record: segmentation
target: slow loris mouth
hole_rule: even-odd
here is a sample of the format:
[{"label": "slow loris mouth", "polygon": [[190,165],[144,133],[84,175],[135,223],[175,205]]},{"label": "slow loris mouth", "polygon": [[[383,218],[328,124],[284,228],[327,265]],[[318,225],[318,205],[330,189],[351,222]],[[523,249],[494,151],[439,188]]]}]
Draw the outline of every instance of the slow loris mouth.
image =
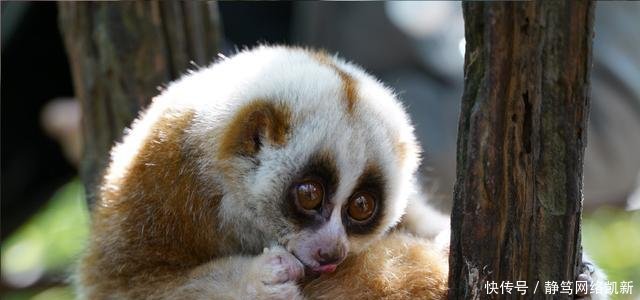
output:
[{"label": "slow loris mouth", "polygon": [[305,261],[300,258],[293,250],[289,252],[300,261],[304,266],[305,270],[304,274],[305,274],[304,278],[302,279],[302,283],[306,283],[321,276],[321,275],[326,274],[333,273],[337,268],[339,264],[330,264],[311,266],[305,263]]}]

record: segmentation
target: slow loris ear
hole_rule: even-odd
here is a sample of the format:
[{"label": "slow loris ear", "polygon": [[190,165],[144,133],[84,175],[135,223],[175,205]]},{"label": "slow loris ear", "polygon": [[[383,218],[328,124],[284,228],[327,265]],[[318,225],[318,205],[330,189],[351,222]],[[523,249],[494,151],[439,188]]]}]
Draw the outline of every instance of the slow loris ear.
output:
[{"label": "slow loris ear", "polygon": [[253,156],[259,152],[266,143],[270,143],[273,145],[284,145],[291,123],[289,110],[284,106],[261,100],[256,100],[246,105],[239,110],[234,117],[221,140],[220,158],[223,159],[236,155]]}]

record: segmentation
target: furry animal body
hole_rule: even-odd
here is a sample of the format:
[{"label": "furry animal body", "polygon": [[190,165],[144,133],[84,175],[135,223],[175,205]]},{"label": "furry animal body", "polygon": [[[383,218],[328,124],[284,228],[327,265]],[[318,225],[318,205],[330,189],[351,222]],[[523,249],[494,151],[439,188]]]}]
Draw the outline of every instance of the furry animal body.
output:
[{"label": "furry animal body", "polygon": [[121,144],[115,147],[101,187],[99,201],[94,209],[91,239],[79,266],[77,280],[80,295],[92,299],[187,298],[196,299],[294,299],[304,297],[298,284],[302,279],[333,272],[348,257],[361,253],[398,223],[411,199],[419,195],[413,176],[419,163],[419,149],[408,117],[392,92],[358,67],[324,53],[285,47],[259,47],[191,73],[171,84],[134,123]]},{"label": "furry animal body", "polygon": [[[80,297],[90,299],[307,299],[440,299],[446,296],[447,262],[446,250],[428,240],[449,223],[426,205],[415,176],[419,161],[419,150],[408,115],[390,90],[355,65],[324,53],[295,48],[264,46],[243,52],[186,75],[168,86],[133,124],[121,143],[114,147],[101,187],[99,199],[92,213],[92,226],[89,244],[79,264],[75,280]],[[397,230],[400,220],[405,231]]]},{"label": "furry animal body", "polygon": [[447,293],[447,285],[448,265],[446,249],[434,243],[428,239],[422,238],[406,232],[395,231],[374,242],[367,250],[347,258],[333,274],[326,274],[304,285],[303,294],[309,299],[381,299],[392,300],[415,299],[446,299]]}]

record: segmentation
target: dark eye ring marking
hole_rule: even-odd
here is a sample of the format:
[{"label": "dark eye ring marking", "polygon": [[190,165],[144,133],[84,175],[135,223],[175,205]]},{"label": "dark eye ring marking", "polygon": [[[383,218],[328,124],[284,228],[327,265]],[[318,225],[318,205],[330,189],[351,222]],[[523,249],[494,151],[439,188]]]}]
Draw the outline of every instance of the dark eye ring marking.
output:
[{"label": "dark eye ring marking", "polygon": [[349,234],[367,234],[376,230],[382,220],[384,213],[386,192],[385,189],[386,185],[382,171],[377,166],[368,166],[360,177],[352,195],[342,209],[343,221]]},{"label": "dark eye ring marking", "polygon": [[[315,155],[310,159],[308,164],[299,171],[298,175],[294,176],[289,186],[285,189],[281,209],[285,218],[289,219],[295,226],[302,227],[318,227],[329,219],[331,203],[329,203],[335,193],[337,186],[339,180],[335,161],[332,156],[321,152]],[[320,192],[323,197],[317,197]],[[302,199],[308,196],[312,197],[308,199]]]}]

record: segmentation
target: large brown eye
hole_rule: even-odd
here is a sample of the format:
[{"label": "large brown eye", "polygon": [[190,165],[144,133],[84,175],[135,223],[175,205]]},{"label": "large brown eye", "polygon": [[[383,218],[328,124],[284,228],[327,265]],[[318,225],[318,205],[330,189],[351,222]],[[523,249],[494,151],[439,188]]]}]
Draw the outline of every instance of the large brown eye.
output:
[{"label": "large brown eye", "polygon": [[376,204],[375,198],[369,193],[365,192],[360,192],[353,195],[349,201],[348,205],[347,210],[349,216],[356,221],[365,221],[369,219],[373,214],[375,210]]},{"label": "large brown eye", "polygon": [[313,180],[309,180],[298,184],[294,186],[294,193],[298,206],[305,210],[311,210],[316,209],[320,205],[322,201],[324,196],[324,192],[322,184],[320,182]]}]

